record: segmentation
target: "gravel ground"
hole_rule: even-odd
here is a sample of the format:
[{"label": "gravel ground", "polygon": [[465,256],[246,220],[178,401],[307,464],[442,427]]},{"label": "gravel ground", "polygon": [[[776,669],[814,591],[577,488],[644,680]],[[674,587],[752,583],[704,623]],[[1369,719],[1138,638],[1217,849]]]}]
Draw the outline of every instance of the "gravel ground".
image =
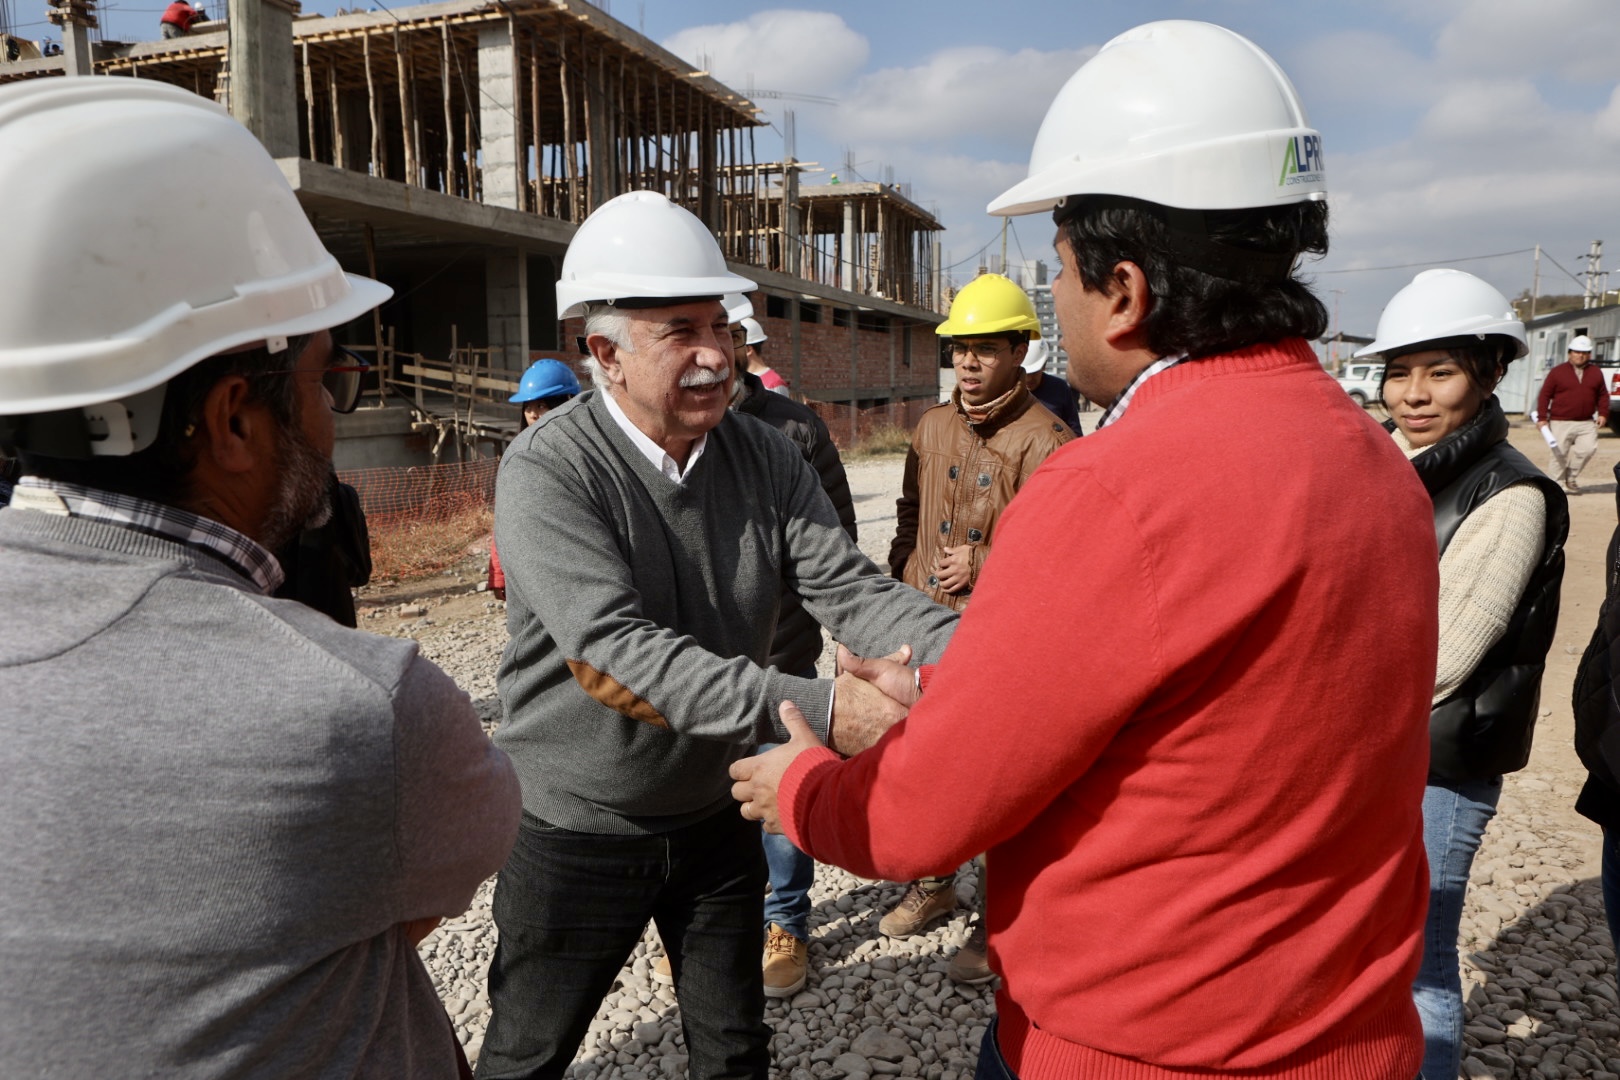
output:
[{"label": "gravel ground", "polygon": [[[1572,810],[1584,774],[1571,750],[1570,686],[1601,597],[1603,550],[1615,521],[1611,469],[1620,455],[1620,439],[1605,437],[1586,475],[1588,495],[1572,500],[1572,529],[1561,626],[1549,664],[1535,754],[1528,769],[1507,778],[1501,805],[1476,861],[1462,932],[1467,1020],[1464,1074],[1472,1078],[1584,1078],[1620,1080],[1620,1001],[1615,988],[1615,952],[1607,930],[1598,882],[1599,830]],[[768,1004],[774,1066],[783,1077],[923,1076],[931,1079],[970,1077],[994,1002],[989,988],[954,987],[945,976],[947,957],[963,939],[977,881],[970,866],[957,879],[962,908],[952,920],[925,936],[894,942],[877,934],[876,921],[899,897],[902,888],[821,865],[812,894],[810,983],[797,997]],[[482,559],[472,559],[439,579],[363,592],[364,627],[414,639],[469,692],[491,729],[500,716],[493,676],[506,635],[500,606],[471,589],[482,573]],[[571,1071],[574,1077],[670,1078],[684,1074],[685,1057],[673,993],[649,977],[659,947],[649,930],[601,1007]],[[476,1060],[489,1015],[484,977],[494,942],[487,882],[466,914],[443,925],[420,946],[470,1058]],[[850,464],[864,550],[881,564],[893,529],[901,459],[887,458]],[[1545,456],[1534,429],[1518,423],[1511,438],[1533,461]],[[423,606],[426,615],[401,617],[401,603]]]}]

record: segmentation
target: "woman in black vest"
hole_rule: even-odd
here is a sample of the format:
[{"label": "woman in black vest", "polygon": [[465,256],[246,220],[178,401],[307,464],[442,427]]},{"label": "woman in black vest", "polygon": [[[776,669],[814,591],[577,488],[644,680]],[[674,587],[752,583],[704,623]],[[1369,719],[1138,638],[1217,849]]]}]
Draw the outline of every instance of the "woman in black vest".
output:
[{"label": "woman in black vest", "polygon": [[1383,401],[1392,419],[1385,424],[1432,496],[1440,557],[1439,652],[1430,723],[1431,759],[1423,810],[1431,883],[1423,963],[1413,989],[1425,1032],[1425,1079],[1455,1080],[1459,1073],[1463,1013],[1456,941],[1471,864],[1500,796],[1503,774],[1522,768],[1528,759],[1544,663],[1556,626],[1569,514],[1563,491],[1507,442],[1508,422],[1494,391],[1511,362],[1527,353],[1524,329],[1504,296],[1485,282],[1459,270],[1432,270],[1421,273],[1389,302],[1380,319],[1377,340],[1356,356],[1379,354],[1385,362]]}]

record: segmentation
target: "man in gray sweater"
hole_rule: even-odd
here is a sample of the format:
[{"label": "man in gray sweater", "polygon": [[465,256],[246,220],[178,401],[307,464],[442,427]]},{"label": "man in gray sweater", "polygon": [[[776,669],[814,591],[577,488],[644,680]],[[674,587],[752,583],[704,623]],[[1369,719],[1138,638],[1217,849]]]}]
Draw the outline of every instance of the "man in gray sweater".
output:
[{"label": "man in gray sweater", "polygon": [[941,654],[956,616],[882,573],[849,540],[813,469],[781,434],[750,417],[727,412],[733,374],[722,294],[755,288],[729,272],[714,240],[692,215],[652,192],[634,192],[608,202],[583,224],[570,246],[557,289],[561,315],[583,314],[598,387],[543,418],[509,447],[499,478],[495,530],[507,577],[509,642],[498,677],[507,719],[495,738],[516,762],[525,794],[518,844],[498,880],[493,911],[501,935],[490,973],[491,1019],[479,1064],[479,1077],[555,1077],[567,1069],[599,1004],[650,919],[656,922],[673,967],[692,1077],[766,1077],[769,1064],[759,964],[765,869],[758,834],[731,806],[728,767],[757,744],[782,740],[778,705],[791,700],[846,754],[865,748],[899,716],[899,707],[866,682],[800,678],[767,666],[782,588],[789,584],[811,615],[857,652],[887,653],[909,643],[922,658]]},{"label": "man in gray sweater", "polygon": [[[521,803],[512,763],[486,739],[466,695],[410,643],[353,631],[294,601],[271,598],[283,574],[271,551],[326,515],[335,412],[354,408],[360,372],[335,356],[329,327],[355,319],[389,296],[387,287],[345,274],[320,243],[273,158],[215,103],[148,80],[58,78],[0,87],[0,142],[19,151],[0,163],[0,204],[20,209],[0,296],[0,452],[20,451],[23,468],[10,508],[0,509],[0,998],[0,1076],[452,1079],[466,1066],[416,944],[441,917],[460,913],[511,848]],[[208,206],[175,205],[173,191],[198,186],[212,194]]]}]

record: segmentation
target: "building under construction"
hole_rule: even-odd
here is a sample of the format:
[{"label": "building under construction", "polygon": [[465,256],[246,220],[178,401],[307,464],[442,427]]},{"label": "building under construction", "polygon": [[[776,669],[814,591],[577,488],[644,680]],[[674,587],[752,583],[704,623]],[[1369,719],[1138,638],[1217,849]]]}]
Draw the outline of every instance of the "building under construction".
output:
[{"label": "building under construction", "polygon": [[[801,164],[761,152],[761,122],[753,103],[583,0],[467,0],[329,17],[302,17],[292,0],[231,0],[228,21],[199,23],[185,38],[131,44],[68,42],[67,55],[0,63],[0,82],[80,71],[165,81],[225,103],[271,149],[327,246],[349,270],[382,279],[397,291],[369,325],[346,331],[351,344],[374,351],[385,374],[378,391],[387,406],[346,419],[340,456],[348,466],[399,461],[399,434],[415,432],[412,455],[489,454],[516,428],[516,410],[499,404],[531,358],[546,354],[578,362],[577,325],[558,324],[552,286],[575,225],[606,200],[634,188],[660,191],[708,223],[735,269],[761,283],[754,305],[769,334],[768,361],[807,399],[853,407],[838,436],[852,434],[854,410],[893,404],[898,419],[937,398],[938,221],[893,184],[855,183],[800,187]],[[57,0],[68,22],[94,10],[86,0]]]}]

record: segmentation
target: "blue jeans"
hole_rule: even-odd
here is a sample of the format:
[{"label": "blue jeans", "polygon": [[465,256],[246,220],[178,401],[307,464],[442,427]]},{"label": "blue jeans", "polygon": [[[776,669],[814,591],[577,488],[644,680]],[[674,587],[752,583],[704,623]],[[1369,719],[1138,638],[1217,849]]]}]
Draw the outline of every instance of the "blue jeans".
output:
[{"label": "blue jeans", "polygon": [[1464,1014],[1457,943],[1463,906],[1471,865],[1501,795],[1502,779],[1456,783],[1431,776],[1423,801],[1424,842],[1430,871],[1430,895],[1425,929],[1422,965],[1413,986],[1414,1001],[1421,1017],[1425,1040],[1423,1080],[1454,1080],[1459,1075]]},{"label": "blue jeans", "polygon": [[674,974],[691,1078],[766,1078],[770,1067],[760,972],[760,923],[765,870],[756,827],[729,805],[697,823],[665,833],[642,835],[583,834],[562,829],[524,813],[516,845],[498,877],[492,907],[499,938],[487,979],[492,1012],[476,1074],[481,1078],[555,1078],[568,1068],[602,1002],[650,920],[655,922]]},{"label": "blue jeans", "polygon": [[1601,881],[1607,921],[1613,942],[1620,942],[1620,831],[1604,828],[1603,833],[1603,849],[1601,869]]},{"label": "blue jeans", "polygon": [[[800,850],[784,835],[762,832],[762,842],[771,888],[764,905],[764,920],[767,930],[773,922],[801,941],[808,941],[808,919],[810,911],[810,891],[813,884],[815,864],[812,858]],[[780,744],[761,744],[757,752],[765,753]]]},{"label": "blue jeans", "polygon": [[992,1017],[981,1042],[981,1048],[973,1080],[1019,1080],[1007,1064],[997,1044],[998,1018]]}]

